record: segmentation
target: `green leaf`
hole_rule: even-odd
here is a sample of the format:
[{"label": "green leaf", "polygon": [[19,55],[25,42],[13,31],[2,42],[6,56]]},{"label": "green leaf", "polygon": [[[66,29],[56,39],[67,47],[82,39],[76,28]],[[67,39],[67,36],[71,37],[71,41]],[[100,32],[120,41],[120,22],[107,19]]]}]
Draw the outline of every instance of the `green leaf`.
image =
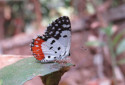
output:
[{"label": "green leaf", "polygon": [[123,30],[115,36],[113,40],[113,46],[115,46],[123,35],[124,33],[125,35],[125,30]]},{"label": "green leaf", "polygon": [[3,85],[2,82],[1,78],[0,81],[0,85]]},{"label": "green leaf", "polygon": [[92,4],[88,2],[86,5],[87,9],[87,10],[90,14],[94,14],[95,12],[95,10]]},{"label": "green leaf", "polygon": [[105,33],[107,36],[111,36],[113,34],[112,25],[111,25],[106,28],[101,29],[101,31]]},{"label": "green leaf", "polygon": [[116,35],[113,40],[113,46],[115,46],[118,42],[122,36],[122,33],[120,33]]},{"label": "green leaf", "polygon": [[[21,85],[25,82],[33,78],[34,77],[39,75],[40,76],[44,76],[56,71],[60,70],[62,67],[62,65],[55,63],[50,63],[42,64],[34,58],[32,57],[28,58],[26,58],[19,61],[13,64],[3,68],[3,69],[0,70],[0,80],[2,81],[2,85]],[[71,66],[72,64],[67,63],[66,66]]]},{"label": "green leaf", "polygon": [[116,51],[117,56],[119,54],[120,54],[125,51],[125,39],[123,39],[118,45]]},{"label": "green leaf", "polygon": [[89,41],[84,44],[87,46],[100,46],[104,45],[104,43],[97,41]]}]

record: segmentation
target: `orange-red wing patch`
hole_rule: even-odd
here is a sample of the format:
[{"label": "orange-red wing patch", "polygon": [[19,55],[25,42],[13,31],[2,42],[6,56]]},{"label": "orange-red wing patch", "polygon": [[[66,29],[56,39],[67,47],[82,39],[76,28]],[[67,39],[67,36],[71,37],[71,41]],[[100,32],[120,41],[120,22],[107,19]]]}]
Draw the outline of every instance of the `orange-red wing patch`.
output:
[{"label": "orange-red wing patch", "polygon": [[31,47],[31,49],[35,58],[38,60],[42,60],[44,57],[44,53],[42,52],[41,45],[41,44],[45,41],[40,38],[38,36],[37,38],[33,40]]}]

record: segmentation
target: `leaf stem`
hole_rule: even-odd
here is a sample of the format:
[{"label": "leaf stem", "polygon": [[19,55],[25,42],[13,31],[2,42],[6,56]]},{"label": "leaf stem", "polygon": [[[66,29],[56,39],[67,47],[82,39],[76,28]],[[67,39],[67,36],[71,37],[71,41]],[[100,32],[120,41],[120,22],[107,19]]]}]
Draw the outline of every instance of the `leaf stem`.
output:
[{"label": "leaf stem", "polygon": [[115,72],[115,68],[117,65],[116,60],[116,56],[114,51],[114,47],[112,41],[111,36],[108,36],[108,44],[109,50],[111,54],[111,59],[112,61],[111,62],[113,74],[114,85],[117,85],[117,82]]},{"label": "leaf stem", "polygon": [[63,74],[69,70],[70,68],[70,66],[66,66],[68,67],[64,67],[60,69],[60,70],[47,75],[43,76],[40,77],[42,81],[44,84],[45,85],[58,85],[61,78]]}]

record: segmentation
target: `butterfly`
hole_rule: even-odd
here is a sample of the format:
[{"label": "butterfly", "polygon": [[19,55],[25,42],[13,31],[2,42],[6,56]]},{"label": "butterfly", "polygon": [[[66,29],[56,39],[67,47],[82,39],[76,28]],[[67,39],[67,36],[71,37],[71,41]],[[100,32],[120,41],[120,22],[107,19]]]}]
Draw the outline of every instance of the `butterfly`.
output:
[{"label": "butterfly", "polygon": [[70,56],[70,52],[71,36],[71,26],[69,17],[65,16],[61,16],[63,17],[60,17],[54,21],[50,24],[49,25],[46,30],[42,36],[38,35],[37,38],[33,39],[33,41],[31,43],[31,51],[33,52],[33,56],[38,60],[42,62],[52,62],[56,60],[61,60],[67,57],[68,56]]}]

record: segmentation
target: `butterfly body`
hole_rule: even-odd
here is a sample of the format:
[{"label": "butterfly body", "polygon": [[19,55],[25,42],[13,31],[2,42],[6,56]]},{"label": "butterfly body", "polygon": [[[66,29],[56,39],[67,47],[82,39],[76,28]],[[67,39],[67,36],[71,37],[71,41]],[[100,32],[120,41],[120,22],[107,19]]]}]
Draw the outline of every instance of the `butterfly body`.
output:
[{"label": "butterfly body", "polygon": [[70,47],[71,37],[70,39],[71,35],[71,26],[69,18],[66,16],[62,16],[64,17],[61,17],[57,19],[48,26],[46,31],[45,32],[43,36],[39,36],[35,39],[32,41],[31,45],[31,49],[35,58],[38,60],[40,60],[42,62],[50,62],[56,60],[64,59],[65,57],[69,56]]}]

